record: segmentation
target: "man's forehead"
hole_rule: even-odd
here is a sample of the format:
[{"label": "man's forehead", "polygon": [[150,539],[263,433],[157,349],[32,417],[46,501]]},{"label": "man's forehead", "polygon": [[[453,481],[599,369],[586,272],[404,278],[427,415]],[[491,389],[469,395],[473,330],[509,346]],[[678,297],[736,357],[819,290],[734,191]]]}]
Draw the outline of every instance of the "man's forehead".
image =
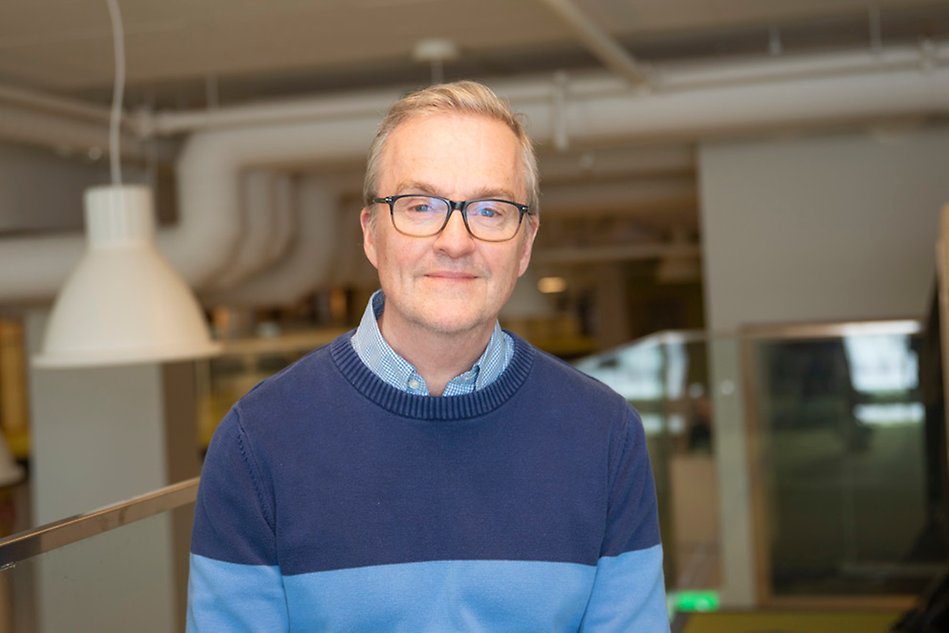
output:
[{"label": "man's forehead", "polygon": [[423,127],[427,128],[438,127],[446,123],[450,129],[453,125],[483,125],[489,127],[496,127],[499,131],[504,130],[516,140],[518,134],[504,119],[489,113],[474,112],[459,110],[442,110],[438,111],[423,111],[409,114],[391,129],[390,135],[408,127]]},{"label": "man's forehead", "polygon": [[[506,123],[495,118],[480,114],[472,113],[439,113],[413,115],[398,125],[391,131],[381,154],[381,175],[396,178],[399,182],[416,180],[421,183],[432,184],[429,180],[414,172],[414,167],[438,171],[449,165],[467,164],[477,171],[501,171],[510,178],[520,180],[521,172],[518,138]],[[493,188],[498,188],[502,183],[494,183]],[[489,155],[489,160],[478,159]],[[410,169],[410,173],[404,173],[403,169]]]},{"label": "man's forehead", "polygon": [[383,154],[402,153],[408,149],[425,148],[425,152],[454,153],[456,144],[461,143],[470,150],[478,146],[495,154],[510,151],[516,155],[519,143],[515,134],[506,123],[495,118],[480,114],[450,113],[420,114],[414,115],[399,123],[390,133],[383,149]]}]

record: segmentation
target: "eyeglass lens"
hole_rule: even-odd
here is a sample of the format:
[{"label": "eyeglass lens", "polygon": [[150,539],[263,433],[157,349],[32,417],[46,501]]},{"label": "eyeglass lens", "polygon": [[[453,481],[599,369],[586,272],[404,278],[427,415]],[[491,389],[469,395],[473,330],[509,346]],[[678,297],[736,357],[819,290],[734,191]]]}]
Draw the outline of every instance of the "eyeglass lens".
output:
[{"label": "eyeglass lens", "polygon": [[[426,196],[409,196],[395,200],[392,209],[396,229],[406,234],[421,237],[434,235],[441,230],[450,208],[448,203],[443,199]],[[481,239],[498,241],[512,238],[516,232],[520,222],[520,209],[512,203],[494,200],[476,200],[468,203],[464,210],[468,227],[474,236]]]}]

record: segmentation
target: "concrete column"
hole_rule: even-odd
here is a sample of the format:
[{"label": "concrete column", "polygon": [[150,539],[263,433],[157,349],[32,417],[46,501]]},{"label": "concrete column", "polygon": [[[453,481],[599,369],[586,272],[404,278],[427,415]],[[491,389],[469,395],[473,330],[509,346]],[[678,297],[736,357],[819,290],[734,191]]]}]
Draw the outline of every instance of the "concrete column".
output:
[{"label": "concrete column", "polygon": [[[139,495],[197,474],[200,468],[195,423],[194,362],[58,370],[30,370],[32,465],[31,469],[34,522],[39,525]],[[36,561],[35,580],[36,630],[43,633],[70,630],[173,632],[183,630],[184,588],[189,521],[166,514],[136,523],[44,555]],[[33,353],[39,348],[46,314],[34,313],[27,317],[28,343]]]}]

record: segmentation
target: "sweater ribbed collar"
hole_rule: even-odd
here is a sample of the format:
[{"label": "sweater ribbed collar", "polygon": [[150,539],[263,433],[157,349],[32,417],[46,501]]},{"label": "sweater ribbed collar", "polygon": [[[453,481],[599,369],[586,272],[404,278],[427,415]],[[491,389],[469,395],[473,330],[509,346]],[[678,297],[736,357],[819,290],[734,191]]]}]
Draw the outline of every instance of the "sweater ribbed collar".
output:
[{"label": "sweater ribbed collar", "polygon": [[343,376],[364,396],[388,411],[399,416],[424,420],[462,420],[484,415],[498,408],[514,395],[527,379],[534,359],[535,350],[521,338],[511,334],[514,344],[514,354],[509,364],[500,377],[488,386],[470,394],[447,397],[423,396],[409,394],[386,383],[368,368],[357,355],[350,341],[353,332],[349,332],[333,341],[329,347],[330,354]]}]

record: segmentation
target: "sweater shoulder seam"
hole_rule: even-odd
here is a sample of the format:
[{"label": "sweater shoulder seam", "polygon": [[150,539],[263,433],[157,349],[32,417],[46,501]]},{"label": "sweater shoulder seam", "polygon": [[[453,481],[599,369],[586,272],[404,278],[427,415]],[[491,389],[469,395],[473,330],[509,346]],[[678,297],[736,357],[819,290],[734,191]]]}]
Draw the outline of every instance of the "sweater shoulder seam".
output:
[{"label": "sweater shoulder seam", "polygon": [[262,486],[259,468],[250,444],[250,439],[241,419],[239,407],[235,407],[234,411],[237,424],[237,438],[239,451],[243,462],[253,484],[259,508],[264,519],[272,531],[275,531],[275,521],[269,510]]}]

